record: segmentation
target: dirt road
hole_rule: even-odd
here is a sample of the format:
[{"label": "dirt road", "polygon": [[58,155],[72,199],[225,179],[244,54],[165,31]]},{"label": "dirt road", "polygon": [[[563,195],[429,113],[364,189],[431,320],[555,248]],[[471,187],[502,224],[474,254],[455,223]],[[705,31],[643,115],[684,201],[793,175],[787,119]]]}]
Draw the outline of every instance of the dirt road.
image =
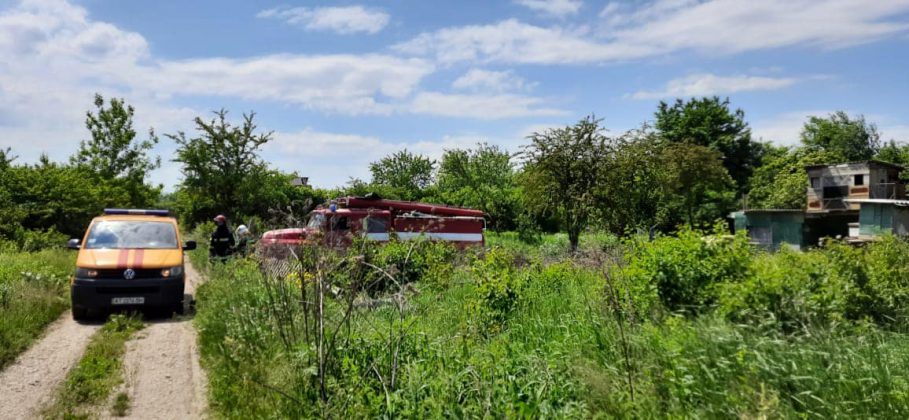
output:
[{"label": "dirt road", "polygon": [[[128,343],[124,360],[125,383],[118,392],[126,392],[131,403],[127,418],[146,419],[191,419],[205,417],[207,408],[205,375],[199,364],[196,335],[189,316],[172,319],[153,319]],[[79,360],[92,336],[101,325],[78,324],[68,311],[49,326],[44,336],[0,374],[0,420],[40,418],[41,409],[50,403],[58,387],[68,372]],[[186,262],[186,302],[190,302],[201,279],[197,272]],[[110,406],[97,408],[101,417],[110,416]]]},{"label": "dirt road", "polygon": [[[207,384],[205,375],[199,364],[196,334],[189,316],[175,319],[151,322],[128,343],[124,361],[126,384],[122,391],[128,394],[130,402],[128,418],[141,419],[192,419],[204,417],[207,408],[206,389]],[[196,271],[186,262],[186,295],[193,295],[201,279]]]},{"label": "dirt road", "polygon": [[0,419],[22,419],[39,417],[41,408],[52,399],[57,388],[68,372],[79,360],[88,342],[100,325],[85,325],[73,321],[71,313],[68,311],[48,327],[43,337],[25,352],[20,355],[15,362],[0,373]]}]

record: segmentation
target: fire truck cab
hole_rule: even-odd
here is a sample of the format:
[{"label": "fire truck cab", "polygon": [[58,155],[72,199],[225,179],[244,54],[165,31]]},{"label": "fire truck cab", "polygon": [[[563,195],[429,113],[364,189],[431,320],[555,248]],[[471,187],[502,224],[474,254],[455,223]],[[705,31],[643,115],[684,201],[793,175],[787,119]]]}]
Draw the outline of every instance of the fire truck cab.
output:
[{"label": "fire truck cab", "polygon": [[423,235],[431,240],[449,241],[460,247],[484,244],[485,219],[482,211],[449,206],[361,197],[344,197],[332,201],[331,205],[320,207],[311,212],[306,227],[269,231],[263,235],[261,243],[267,248],[298,245],[306,241],[317,242],[332,247],[341,248],[349,246],[355,236],[381,242],[388,242],[394,234],[401,240],[413,239]]}]

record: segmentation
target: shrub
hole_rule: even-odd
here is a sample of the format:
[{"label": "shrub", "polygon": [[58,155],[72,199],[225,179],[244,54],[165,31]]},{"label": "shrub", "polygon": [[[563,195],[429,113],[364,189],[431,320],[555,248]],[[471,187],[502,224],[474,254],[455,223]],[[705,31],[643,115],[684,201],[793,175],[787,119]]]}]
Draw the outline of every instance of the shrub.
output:
[{"label": "shrub", "polygon": [[769,316],[786,327],[795,327],[837,317],[830,301],[825,298],[824,288],[828,278],[827,259],[819,252],[802,253],[785,247],[775,254],[763,254],[756,257],[752,263],[750,275],[737,282],[729,282],[722,285],[719,293],[718,306],[719,312],[730,319],[738,321],[759,321]]},{"label": "shrub", "polygon": [[475,286],[473,295],[468,301],[468,308],[481,333],[495,333],[500,331],[509,314],[515,305],[523,285],[523,275],[514,268],[514,255],[504,249],[496,248],[486,253],[483,258],[475,260],[471,268],[471,272],[474,278]]},{"label": "shrub", "polygon": [[719,227],[715,235],[704,236],[701,232],[689,229],[681,229],[677,236],[662,236],[649,243],[643,237],[637,237],[631,241],[627,266],[620,271],[623,279],[634,293],[637,301],[649,307],[657,300],[673,311],[681,310],[696,311],[715,302],[718,284],[742,280],[747,274],[752,256],[747,240],[742,234],[731,237],[719,236]]},{"label": "shrub", "polygon": [[[393,276],[402,284],[420,281],[427,285],[437,287],[445,287],[453,271],[452,262],[457,254],[453,246],[448,243],[420,239],[413,241],[402,241],[394,239],[385,244],[366,243],[362,249],[366,255],[367,261],[381,268]],[[388,290],[392,282],[388,277],[381,273],[371,273],[370,292],[378,292]]]}]

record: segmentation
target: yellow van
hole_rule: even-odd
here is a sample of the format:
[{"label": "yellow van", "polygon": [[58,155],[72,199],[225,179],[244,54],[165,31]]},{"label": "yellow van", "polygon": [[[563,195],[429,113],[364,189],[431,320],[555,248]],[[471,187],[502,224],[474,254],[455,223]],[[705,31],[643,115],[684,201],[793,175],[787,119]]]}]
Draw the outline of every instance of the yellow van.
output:
[{"label": "yellow van", "polygon": [[184,251],[197,248],[194,240],[183,244],[176,219],[166,210],[105,209],[104,215],[93,219],[82,240],[72,238],[68,243],[69,248],[79,250],[76,266],[76,271],[71,283],[72,314],[74,319],[79,320],[86,318],[90,310],[105,310],[122,307],[158,309],[182,313],[185,275],[184,264]]}]

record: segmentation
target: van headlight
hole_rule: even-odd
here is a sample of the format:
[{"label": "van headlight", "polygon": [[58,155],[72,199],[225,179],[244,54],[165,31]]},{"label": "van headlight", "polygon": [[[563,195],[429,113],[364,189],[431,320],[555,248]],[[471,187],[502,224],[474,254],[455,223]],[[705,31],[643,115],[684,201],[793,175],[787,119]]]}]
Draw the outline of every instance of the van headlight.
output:
[{"label": "van headlight", "polygon": [[161,276],[165,278],[176,277],[180,277],[183,273],[183,266],[176,266],[174,267],[165,268],[161,270]]},{"label": "van headlight", "polygon": [[92,279],[97,278],[99,272],[95,269],[85,268],[76,268],[75,278],[88,279]]}]

